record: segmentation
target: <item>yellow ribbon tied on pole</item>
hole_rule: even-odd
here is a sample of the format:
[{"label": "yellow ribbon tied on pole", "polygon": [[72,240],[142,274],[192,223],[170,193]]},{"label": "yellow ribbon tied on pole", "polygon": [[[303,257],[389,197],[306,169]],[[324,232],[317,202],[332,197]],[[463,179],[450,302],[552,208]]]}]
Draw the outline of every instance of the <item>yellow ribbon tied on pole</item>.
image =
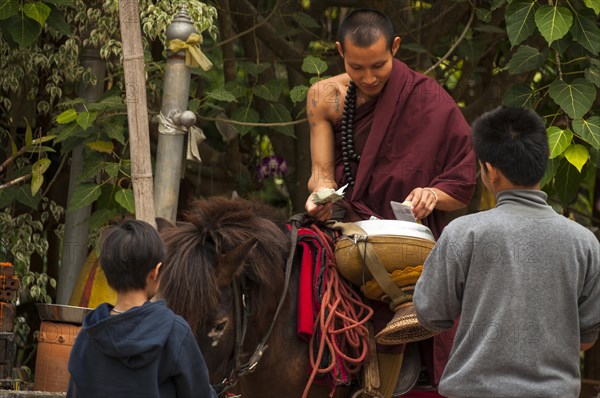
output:
[{"label": "yellow ribbon tied on pole", "polygon": [[199,45],[203,42],[202,36],[196,33],[192,33],[185,42],[179,39],[174,39],[169,42],[169,50],[175,53],[186,49],[186,65],[193,68],[195,67],[199,67],[206,71],[212,68],[213,64],[202,52]]}]

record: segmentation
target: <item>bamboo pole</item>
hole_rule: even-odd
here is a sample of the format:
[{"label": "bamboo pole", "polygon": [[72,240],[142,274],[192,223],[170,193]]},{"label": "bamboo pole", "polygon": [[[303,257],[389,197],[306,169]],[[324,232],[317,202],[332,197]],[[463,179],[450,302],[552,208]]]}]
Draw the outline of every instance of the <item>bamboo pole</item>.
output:
[{"label": "bamboo pole", "polygon": [[153,193],[153,179],[151,165],[148,116],[144,62],[138,0],[119,0],[119,16],[122,41],[124,73],[126,90],[126,98],[130,143],[130,151],[132,170],[132,178],[136,215],[136,219],[142,220],[156,226]]}]

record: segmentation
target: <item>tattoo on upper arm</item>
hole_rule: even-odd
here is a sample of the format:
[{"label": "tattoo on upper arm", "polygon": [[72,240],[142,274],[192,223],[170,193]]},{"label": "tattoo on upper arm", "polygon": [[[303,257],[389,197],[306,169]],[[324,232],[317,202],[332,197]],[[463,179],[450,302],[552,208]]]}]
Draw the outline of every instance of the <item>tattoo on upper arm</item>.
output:
[{"label": "tattoo on upper arm", "polygon": [[340,96],[339,92],[336,92],[335,102],[334,105],[334,109],[335,113],[340,113]]}]

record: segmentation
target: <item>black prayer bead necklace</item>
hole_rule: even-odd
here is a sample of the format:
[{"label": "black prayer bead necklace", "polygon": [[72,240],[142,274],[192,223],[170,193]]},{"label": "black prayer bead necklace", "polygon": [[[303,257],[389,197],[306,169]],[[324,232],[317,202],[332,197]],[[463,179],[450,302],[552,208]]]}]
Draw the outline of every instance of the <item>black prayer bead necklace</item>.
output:
[{"label": "black prayer bead necklace", "polygon": [[359,162],[361,156],[355,151],[354,142],[354,115],[356,104],[356,99],[357,93],[355,83],[351,80],[345,98],[342,119],[341,137],[342,155],[344,170],[347,182],[352,188],[356,182],[350,166],[350,161],[354,161]]}]

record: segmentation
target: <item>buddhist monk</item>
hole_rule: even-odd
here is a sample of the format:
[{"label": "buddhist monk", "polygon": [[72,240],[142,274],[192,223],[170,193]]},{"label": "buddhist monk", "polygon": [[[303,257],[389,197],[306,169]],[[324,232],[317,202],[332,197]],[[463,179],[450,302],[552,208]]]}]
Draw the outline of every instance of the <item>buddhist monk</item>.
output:
[{"label": "buddhist monk", "polygon": [[[336,47],[344,62],[345,73],[315,83],[307,94],[307,112],[310,129],[312,172],[308,185],[310,193],[305,206],[308,213],[319,220],[338,218],[347,221],[365,220],[373,216],[382,219],[395,219],[390,201],[411,201],[414,217],[430,228],[437,239],[446,224],[444,212],[463,209],[471,199],[475,185],[475,158],[470,141],[470,129],[457,105],[442,87],[432,79],[411,69],[394,57],[400,46],[401,38],[395,35],[389,18],[378,10],[361,9],[350,12],[340,25]],[[421,345],[422,361],[427,366],[428,378],[422,384],[435,387],[445,366],[452,343],[452,336],[443,335]],[[328,188],[337,188],[349,184],[343,201],[318,205],[314,203],[312,193]],[[393,314],[383,302],[374,319],[375,333],[389,321]]]}]

